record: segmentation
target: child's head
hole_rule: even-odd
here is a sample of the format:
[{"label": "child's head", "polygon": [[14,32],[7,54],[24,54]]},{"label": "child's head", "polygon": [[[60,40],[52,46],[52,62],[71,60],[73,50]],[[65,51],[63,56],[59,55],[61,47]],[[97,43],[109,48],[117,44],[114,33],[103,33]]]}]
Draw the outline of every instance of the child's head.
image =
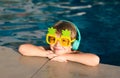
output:
[{"label": "child's head", "polygon": [[69,22],[65,21],[59,21],[52,27],[54,28],[58,31],[56,33],[60,35],[62,34],[62,30],[65,30],[66,29],[70,31],[71,32],[71,36],[70,34],[71,38],[72,39],[76,39],[76,36],[77,32],[75,26],[72,26],[74,25]]},{"label": "child's head", "polygon": [[68,53],[73,51],[71,51],[72,47],[72,43],[76,40],[77,30],[75,26],[71,22],[65,21],[60,21],[58,22],[52,27],[48,29],[48,33],[46,39],[48,44],[49,42],[51,50],[57,54],[63,54]]}]

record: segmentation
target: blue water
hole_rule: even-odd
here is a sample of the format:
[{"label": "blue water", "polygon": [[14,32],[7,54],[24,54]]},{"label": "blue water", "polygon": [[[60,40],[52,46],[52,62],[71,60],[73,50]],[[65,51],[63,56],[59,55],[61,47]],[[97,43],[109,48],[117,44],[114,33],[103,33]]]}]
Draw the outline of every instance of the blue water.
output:
[{"label": "blue water", "polygon": [[62,19],[71,21],[75,23],[77,25],[81,32],[82,38],[80,48],[78,49],[84,52],[88,52],[96,54],[101,58],[101,63],[109,64],[114,65],[120,66],[120,59],[119,61],[120,53],[120,25],[120,21],[119,23],[120,17],[120,9],[119,11],[120,5],[120,1],[118,0],[49,0],[0,0],[0,45],[12,48],[15,50],[17,50],[20,44],[27,43],[29,43],[37,45],[46,45],[45,38],[45,34],[47,30],[47,28],[53,24],[57,21]]}]

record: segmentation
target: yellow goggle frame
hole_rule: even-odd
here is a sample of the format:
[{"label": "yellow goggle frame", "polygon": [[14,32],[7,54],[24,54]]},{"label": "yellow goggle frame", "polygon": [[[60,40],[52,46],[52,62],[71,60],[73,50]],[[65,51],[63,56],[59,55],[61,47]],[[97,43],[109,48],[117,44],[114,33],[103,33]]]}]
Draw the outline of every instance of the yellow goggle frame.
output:
[{"label": "yellow goggle frame", "polygon": [[46,42],[49,44],[55,44],[59,39],[59,41],[62,46],[70,46],[73,41],[74,43],[75,39],[73,39],[72,41],[70,37],[62,36],[59,38],[58,39],[56,35],[47,34],[46,37]]}]

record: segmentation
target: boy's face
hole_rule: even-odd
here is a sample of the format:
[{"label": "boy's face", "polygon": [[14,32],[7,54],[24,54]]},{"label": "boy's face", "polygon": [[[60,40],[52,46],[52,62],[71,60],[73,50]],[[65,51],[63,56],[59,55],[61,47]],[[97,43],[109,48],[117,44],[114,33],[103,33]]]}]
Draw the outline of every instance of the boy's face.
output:
[{"label": "boy's face", "polygon": [[[55,44],[50,44],[50,47],[52,51],[56,54],[60,55],[68,53],[71,53],[71,50],[72,46],[71,45],[69,46],[63,46],[61,45],[59,40],[57,40]],[[57,35],[57,38],[60,38],[60,35]]]}]

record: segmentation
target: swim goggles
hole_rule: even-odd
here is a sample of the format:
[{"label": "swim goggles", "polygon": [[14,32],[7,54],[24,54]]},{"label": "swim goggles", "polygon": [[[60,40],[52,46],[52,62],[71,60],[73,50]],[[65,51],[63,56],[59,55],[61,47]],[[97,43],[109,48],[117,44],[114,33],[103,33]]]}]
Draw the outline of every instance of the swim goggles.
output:
[{"label": "swim goggles", "polygon": [[67,29],[63,30],[62,31],[61,37],[59,39],[56,35],[56,28],[55,30],[52,26],[51,28],[48,28],[48,32],[46,36],[46,42],[49,44],[55,44],[58,40],[62,46],[70,46],[73,41],[74,43],[75,39],[72,40],[70,36],[72,36],[70,34],[72,33],[68,30]]}]

